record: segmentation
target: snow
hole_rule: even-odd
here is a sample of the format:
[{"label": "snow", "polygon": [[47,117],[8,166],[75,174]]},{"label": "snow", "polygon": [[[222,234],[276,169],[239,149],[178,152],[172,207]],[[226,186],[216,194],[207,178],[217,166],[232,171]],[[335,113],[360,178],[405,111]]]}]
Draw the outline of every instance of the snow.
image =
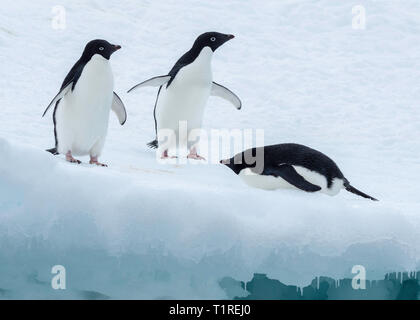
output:
[{"label": "snow", "polygon": [[[352,29],[352,2],[324,0],[247,1],[233,0],[227,1],[61,1],[66,10],[66,30],[51,29],[52,9],[58,1],[41,0],[36,2],[2,0],[0,16],[0,103],[0,298],[119,298],[227,298],[217,281],[226,276],[248,281],[254,272],[263,273],[284,283],[307,285],[315,276],[350,277],[353,265],[364,265],[369,279],[380,279],[386,272],[418,269],[420,258],[419,208],[420,174],[420,112],[417,104],[420,99],[420,41],[420,4],[414,0],[359,1],[366,9],[366,30]],[[149,87],[130,94],[124,93],[136,83],[167,72],[179,56],[189,48],[197,35],[210,30],[235,34],[236,38],[215,52],[213,64],[214,80],[228,87],[241,98],[244,107],[239,111],[219,98],[210,98],[203,125],[207,129],[264,129],[264,144],[296,142],[318,149],[333,158],[354,186],[381,200],[373,202],[343,191],[337,197],[286,190],[268,191],[249,188],[227,168],[217,164],[157,163],[154,152],[144,145],[154,138],[152,112],[156,91]],[[51,116],[40,118],[86,43],[95,38],[103,38],[124,47],[111,58],[115,81],[115,90],[125,103],[128,113],[127,123],[121,127],[113,113],[102,161],[109,164],[108,169],[86,165],[72,165],[43,151],[54,144]],[[59,292],[51,288],[51,267],[60,264],[66,267],[67,289]]]}]

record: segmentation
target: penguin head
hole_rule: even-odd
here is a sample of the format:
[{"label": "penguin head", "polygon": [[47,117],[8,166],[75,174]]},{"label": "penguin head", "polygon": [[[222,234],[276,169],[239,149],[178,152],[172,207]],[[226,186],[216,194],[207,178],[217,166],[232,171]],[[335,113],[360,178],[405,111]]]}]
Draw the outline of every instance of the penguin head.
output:
[{"label": "penguin head", "polygon": [[238,174],[244,169],[250,168],[255,174],[260,174],[264,171],[265,161],[264,148],[252,148],[237,154],[233,157],[225,160],[221,160],[220,163],[228,167],[237,174]]},{"label": "penguin head", "polygon": [[248,167],[244,161],[242,154],[239,154],[234,157],[230,158],[231,159],[220,160],[220,164],[226,165],[228,167],[237,174],[239,174],[241,170],[242,170]]},{"label": "penguin head", "polygon": [[116,51],[122,48],[118,45],[114,45],[105,40],[97,39],[98,40],[93,40],[89,42],[86,46],[82,55],[82,58],[87,61],[91,59],[96,54],[100,55],[106,59],[109,60],[111,55]]},{"label": "penguin head", "polygon": [[209,47],[211,48],[213,52],[221,46],[226,42],[234,38],[234,35],[215,32],[208,32],[201,34],[196,40],[193,46],[193,48],[195,48],[201,51],[204,47]]}]

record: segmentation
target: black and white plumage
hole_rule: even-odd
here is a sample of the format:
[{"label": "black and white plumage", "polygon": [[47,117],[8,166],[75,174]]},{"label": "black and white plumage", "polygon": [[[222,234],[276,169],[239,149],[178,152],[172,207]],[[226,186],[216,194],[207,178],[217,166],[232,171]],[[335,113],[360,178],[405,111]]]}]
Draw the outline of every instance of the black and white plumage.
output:
[{"label": "black and white plumage", "polygon": [[316,150],[310,148],[303,145],[288,143],[250,149],[236,155],[230,159],[219,161],[223,164],[227,166],[243,179],[248,185],[258,188],[270,190],[294,187],[307,192],[321,192],[331,195],[336,195],[343,188],[350,192],[365,198],[377,201],[376,199],[354,188],[344,176],[334,161],[324,154]]},{"label": "black and white plumage", "polygon": [[80,59],[73,66],[65,78],[59,92],[53,99],[44,111],[43,117],[53,105],[54,106],[53,119],[54,125],[55,147],[46,151],[56,154],[65,154],[68,161],[81,162],[74,159],[71,155],[91,155],[91,163],[96,163],[104,145],[108,127],[110,109],[115,112],[121,125],[125,123],[127,115],[123,102],[113,90],[114,83],[112,71],[109,61],[111,55],[122,47],[113,45],[104,40],[93,40],[87,44]]},{"label": "black and white plumage", "polygon": [[[192,130],[201,128],[204,111],[205,106],[210,95],[220,97],[228,101],[238,109],[241,109],[242,104],[239,98],[231,91],[225,87],[213,81],[211,65],[212,58],[214,51],[228,41],[235,37],[231,35],[216,32],[208,32],[199,36],[194,43],[191,49],[182,56],[176,63],[167,75],[155,77],[145,81],[131,88],[128,92],[147,86],[159,87],[154,109],[154,113],[156,140],[148,144],[151,147],[160,147],[159,141],[161,142],[164,138],[160,139],[160,131],[166,129],[172,130],[175,134],[174,139],[176,140],[179,130],[179,125],[180,121],[187,121],[188,136]],[[179,141],[191,149],[191,144],[187,142]],[[173,140],[173,144],[169,143],[169,147],[177,142]],[[164,152],[168,150],[161,150]]]}]

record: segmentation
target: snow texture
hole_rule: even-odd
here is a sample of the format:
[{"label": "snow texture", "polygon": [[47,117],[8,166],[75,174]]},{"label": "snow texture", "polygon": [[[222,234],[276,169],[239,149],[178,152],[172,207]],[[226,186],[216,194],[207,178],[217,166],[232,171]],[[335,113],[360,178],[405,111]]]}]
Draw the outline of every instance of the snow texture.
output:
[{"label": "snow texture", "polygon": [[[369,279],[381,278],[386,272],[418,269],[420,262],[419,200],[420,184],[420,58],[420,4],[417,0],[347,1],[322,0],[208,1],[96,1],[92,0],[48,1],[1,0],[0,33],[0,298],[146,298],[227,298],[217,281],[223,278],[250,279],[255,271],[284,282],[303,285],[320,275],[338,278],[351,275],[353,265],[364,265]],[[191,46],[197,35],[210,30],[235,34],[236,38],[216,51],[213,62],[214,80],[238,94],[244,104],[240,112],[219,98],[209,98],[204,121],[205,129],[264,129],[265,144],[288,142],[300,143],[322,151],[334,159],[354,186],[381,200],[373,202],[343,191],[336,197],[289,190],[266,191],[249,188],[226,167],[215,164],[160,164],[145,144],[154,138],[153,111],[156,90],[150,87],[126,95],[131,86],[150,77],[167,73],[177,59]],[[122,47],[111,59],[117,92],[127,107],[128,119],[124,127],[111,113],[109,133],[101,161],[109,164],[108,169],[86,165],[73,165],[44,151],[54,145],[51,115],[40,117],[88,41],[97,38],[103,38]],[[53,265],[66,266],[67,290],[53,290],[50,285]],[[52,7],[62,4],[66,10],[66,29],[52,29]],[[352,29],[353,5],[363,5],[366,10],[366,29]]]}]

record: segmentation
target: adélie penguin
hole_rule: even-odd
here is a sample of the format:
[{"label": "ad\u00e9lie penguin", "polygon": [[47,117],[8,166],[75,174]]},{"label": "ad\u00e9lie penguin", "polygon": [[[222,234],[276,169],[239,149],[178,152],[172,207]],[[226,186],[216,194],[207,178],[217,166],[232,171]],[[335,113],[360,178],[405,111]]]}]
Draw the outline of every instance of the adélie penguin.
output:
[{"label": "ad\u00e9lie penguin", "polygon": [[[155,77],[134,86],[128,92],[147,86],[159,87],[154,109],[154,115],[156,139],[148,144],[151,148],[158,148],[162,158],[168,158],[168,149],[177,149],[177,138],[180,146],[186,146],[189,151],[188,158],[197,159],[203,159],[197,152],[198,136],[193,142],[190,135],[195,129],[201,129],[205,106],[210,95],[220,97],[232,103],[237,109],[241,109],[241,101],[234,93],[225,87],[213,81],[211,65],[213,54],[218,48],[235,36],[216,32],[208,32],[199,36],[195,41],[191,49],[184,54],[176,63],[167,75]],[[180,122],[186,124],[186,135],[180,135]],[[168,136],[168,132],[173,133]]]},{"label": "ad\u00e9lie penguin", "polygon": [[320,152],[303,145],[288,143],[249,149],[229,159],[219,161],[228,167],[243,179],[245,183],[253,187],[269,190],[284,188],[296,188],[308,192],[321,192],[332,196],[338,194],[341,189],[344,189],[359,196],[376,201],[378,200],[354,188],[344,176],[334,161],[327,156]]},{"label": "ad\u00e9lie penguin", "polygon": [[90,164],[106,166],[98,161],[105,143],[108,127],[110,109],[115,112],[121,125],[126,122],[127,114],[123,103],[119,97],[113,90],[114,85],[112,69],[109,60],[112,54],[122,46],[110,44],[107,40],[91,40],[86,46],[81,57],[73,66],[65,78],[59,92],[50,103],[44,112],[43,117],[50,108],[54,106],[53,118],[55,142],[55,147],[47,150],[53,154],[64,154],[68,162],[81,163],[81,161],[74,158],[73,155],[79,156],[90,155]]}]

